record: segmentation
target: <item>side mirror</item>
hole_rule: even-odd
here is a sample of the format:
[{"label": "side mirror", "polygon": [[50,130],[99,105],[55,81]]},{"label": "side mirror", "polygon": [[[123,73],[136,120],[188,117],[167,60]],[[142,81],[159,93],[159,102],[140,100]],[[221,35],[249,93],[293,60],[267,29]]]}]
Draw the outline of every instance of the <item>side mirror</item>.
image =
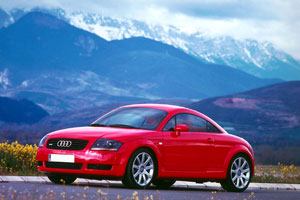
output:
[{"label": "side mirror", "polygon": [[179,136],[181,132],[188,132],[189,131],[189,127],[188,126],[183,124],[178,124],[180,125],[176,125],[175,128],[175,132],[176,136]]}]

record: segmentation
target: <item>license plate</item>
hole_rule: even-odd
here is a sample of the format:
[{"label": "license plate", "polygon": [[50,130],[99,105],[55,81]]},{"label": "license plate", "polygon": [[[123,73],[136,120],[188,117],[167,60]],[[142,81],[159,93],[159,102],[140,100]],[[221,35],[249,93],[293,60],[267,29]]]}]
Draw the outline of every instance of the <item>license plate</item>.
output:
[{"label": "license plate", "polygon": [[75,163],[75,155],[71,155],[59,154],[49,154],[49,162],[64,162],[71,163]]}]

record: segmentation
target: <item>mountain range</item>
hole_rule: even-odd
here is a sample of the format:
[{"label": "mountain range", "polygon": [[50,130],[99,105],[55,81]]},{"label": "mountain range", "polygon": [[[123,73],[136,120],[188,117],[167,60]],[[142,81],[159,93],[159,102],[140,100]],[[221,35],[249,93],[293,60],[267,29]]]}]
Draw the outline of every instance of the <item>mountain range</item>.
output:
[{"label": "mountain range", "polygon": [[60,9],[56,9],[49,12],[64,19],[73,25],[96,34],[108,40],[121,39],[140,36],[156,40],[173,46],[181,49],[187,53],[196,57],[202,61],[212,63],[230,66],[262,78],[279,78],[285,80],[300,80],[300,62],[284,52],[275,48],[270,42],[261,42],[251,39],[238,40],[228,36],[209,36],[200,32],[189,34],[182,31],[178,28],[173,26],[151,24],[135,20],[115,18],[106,17],[99,14],[79,12],[68,12]]},{"label": "mountain range", "polygon": [[[229,66],[262,78],[277,78],[285,80],[300,80],[300,62],[288,54],[281,50],[275,48],[273,44],[269,42],[261,42],[251,39],[237,39],[227,36],[210,36],[204,33],[198,32],[191,34],[182,31],[178,28],[173,26],[153,24],[141,21],[130,19],[106,17],[98,13],[76,12],[72,12],[61,9],[47,9],[35,8],[34,11],[39,11],[53,15],[79,28],[95,34],[109,41],[114,40],[121,40],[125,38],[138,37],[144,37],[165,43],[175,47],[181,49],[188,54],[194,56],[203,62]],[[28,10],[13,10],[8,13],[0,9],[0,27],[7,26],[13,23],[28,12]]]},{"label": "mountain range", "polygon": [[33,12],[27,14],[14,23],[0,30],[0,95],[23,98],[27,98],[37,103],[50,113],[54,113],[64,110],[95,106],[114,101],[123,101],[127,102],[148,99],[172,98],[183,99],[198,99],[240,92],[278,82],[280,80],[273,80],[261,79],[239,70],[223,65],[205,63],[177,48],[160,42],[145,38],[137,37],[121,40],[108,41],[96,35],[73,26],[51,15],[39,12]]}]

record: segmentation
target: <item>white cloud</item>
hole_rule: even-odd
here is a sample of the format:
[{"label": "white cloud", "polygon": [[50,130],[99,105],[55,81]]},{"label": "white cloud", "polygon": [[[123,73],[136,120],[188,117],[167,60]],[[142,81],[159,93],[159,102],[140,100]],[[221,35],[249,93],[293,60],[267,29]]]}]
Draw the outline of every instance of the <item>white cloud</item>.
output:
[{"label": "white cloud", "polygon": [[268,41],[273,43],[277,47],[300,59],[300,26],[300,1],[292,0],[250,0],[246,1],[234,0],[171,0],[109,0],[111,1],[87,0],[83,1],[79,0],[3,0],[0,3],[0,7],[7,11],[16,8],[31,8],[39,6],[45,8],[62,8],[71,11],[83,11],[101,14],[106,16],[132,18],[149,22],[156,24],[167,24],[176,26],[188,33],[199,31],[209,35],[227,35],[242,39],[249,38],[261,41]]}]

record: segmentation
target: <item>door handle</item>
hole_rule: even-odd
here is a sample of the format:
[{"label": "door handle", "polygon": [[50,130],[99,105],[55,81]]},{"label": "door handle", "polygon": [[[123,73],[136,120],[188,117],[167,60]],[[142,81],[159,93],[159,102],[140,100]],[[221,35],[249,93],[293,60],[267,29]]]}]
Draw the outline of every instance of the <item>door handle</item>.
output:
[{"label": "door handle", "polygon": [[207,139],[208,143],[214,143],[214,139],[210,137]]}]

